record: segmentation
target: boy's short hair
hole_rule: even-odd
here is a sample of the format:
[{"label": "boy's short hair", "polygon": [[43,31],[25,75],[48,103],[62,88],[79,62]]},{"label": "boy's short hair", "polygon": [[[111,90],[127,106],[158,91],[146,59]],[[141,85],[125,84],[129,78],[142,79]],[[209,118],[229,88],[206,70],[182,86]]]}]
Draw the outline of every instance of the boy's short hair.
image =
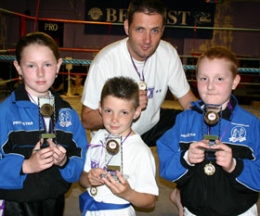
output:
[{"label": "boy's short hair", "polygon": [[121,77],[114,77],[107,80],[104,85],[101,94],[101,106],[103,102],[103,99],[107,96],[111,96],[125,100],[131,101],[132,99],[135,108],[137,108],[139,105],[139,89],[138,85],[132,78],[120,76]]},{"label": "boy's short hair", "polygon": [[210,60],[217,59],[224,59],[228,62],[230,63],[230,71],[232,72],[233,78],[238,74],[238,60],[236,56],[232,51],[225,47],[220,46],[216,46],[209,49],[204,53],[200,56],[197,62],[196,69],[196,75],[197,75],[200,62],[202,59],[207,58]]},{"label": "boy's short hair", "polygon": [[141,12],[147,14],[153,14],[157,13],[162,15],[163,17],[164,24],[166,20],[166,7],[162,1],[160,0],[132,0],[129,5],[127,13],[127,16],[129,27],[133,20],[134,13],[139,12]]}]

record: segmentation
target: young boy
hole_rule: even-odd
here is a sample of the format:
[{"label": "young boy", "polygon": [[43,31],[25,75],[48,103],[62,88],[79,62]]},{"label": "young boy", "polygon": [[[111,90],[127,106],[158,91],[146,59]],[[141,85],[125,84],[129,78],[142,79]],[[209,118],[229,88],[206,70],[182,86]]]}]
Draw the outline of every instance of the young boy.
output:
[{"label": "young boy", "polygon": [[[155,163],[154,158],[150,149],[142,140],[139,134],[136,134],[131,128],[132,122],[138,118],[141,112],[139,104],[139,90],[138,86],[132,79],[124,77],[117,77],[107,80],[102,90],[99,110],[102,116],[105,129],[100,129],[93,138],[89,146],[85,167],[80,179],[80,184],[88,189],[80,198],[83,215],[109,215],[118,216],[127,215],[132,216],[136,215],[133,206],[144,208],[153,208],[155,205],[155,198],[158,193],[158,188],[155,179]],[[108,141],[114,134],[122,138],[117,147],[112,149],[122,150],[115,154],[110,155],[107,149],[109,146]],[[109,171],[109,165],[111,160],[116,158],[119,160],[120,171]]]},{"label": "young boy", "polygon": [[159,139],[157,143],[157,147],[160,164],[160,173],[163,178],[177,183],[181,196],[181,202],[184,207],[184,216],[191,216],[198,215],[203,216],[220,216],[224,215],[231,216],[258,216],[256,203],[258,199],[258,193],[260,189],[260,156],[259,158],[260,150],[259,146],[260,140],[260,122],[258,118],[240,107],[232,92],[236,88],[240,81],[237,68],[237,57],[229,50],[222,47],[213,47],[200,57],[197,64],[197,77],[198,91],[201,99],[196,102],[192,103],[192,108],[180,114],[177,118],[176,124]]},{"label": "young boy", "polygon": [[58,74],[62,61],[57,44],[48,34],[38,32],[28,34],[20,39],[16,46],[16,58],[14,65],[19,75],[22,84],[7,98],[0,104],[0,111],[1,115],[0,122],[1,131],[0,136],[0,164],[1,168],[0,181],[0,199],[5,199],[4,216],[62,216],[64,209],[64,195],[69,189],[72,182],[77,182],[83,169],[87,144],[86,133],[75,110],[55,92],[50,89],[54,81]]}]

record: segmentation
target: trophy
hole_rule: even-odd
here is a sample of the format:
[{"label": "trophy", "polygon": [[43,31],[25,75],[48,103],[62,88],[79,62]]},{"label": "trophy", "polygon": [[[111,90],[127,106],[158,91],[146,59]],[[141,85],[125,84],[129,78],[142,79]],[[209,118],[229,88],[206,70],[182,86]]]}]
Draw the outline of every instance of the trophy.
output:
[{"label": "trophy", "polygon": [[[213,126],[217,124],[220,118],[221,105],[209,104],[205,104],[205,109],[204,120],[209,127]],[[219,139],[218,138],[218,135],[205,134],[203,138],[210,141],[209,146],[211,146],[215,144],[215,140]]]},{"label": "trophy", "polygon": [[[122,137],[119,135],[109,135],[106,140],[105,147],[105,155],[106,171],[109,172],[115,181],[120,182],[116,175],[116,171],[118,171],[122,172],[123,162],[122,153],[123,155],[122,148]],[[96,196],[98,192],[98,187],[94,186],[91,186],[90,190],[90,194],[93,196]],[[101,174],[100,178],[106,178],[107,176],[107,174]]]},{"label": "trophy", "polygon": [[[219,139],[219,137],[218,135],[210,134],[210,127],[213,126],[217,125],[220,119],[221,105],[209,104],[205,104],[205,107],[204,120],[208,126],[209,128],[209,134],[205,134],[204,137],[205,140],[209,140],[209,148],[205,150],[206,155],[206,159],[211,160],[215,159],[215,151],[211,149],[211,146],[215,145],[215,140]],[[213,175],[215,172],[215,167],[212,163],[211,161],[205,165],[204,168],[204,173],[209,176]],[[220,123],[219,126],[220,128]]]},{"label": "trophy", "polygon": [[[41,138],[45,139],[41,145],[41,148],[47,147],[48,145],[47,141],[45,141],[49,138],[53,138],[57,137],[55,136],[53,124],[51,116],[55,115],[55,101],[54,96],[39,96],[38,99],[39,110],[40,114],[44,117],[43,120],[43,125],[45,126],[46,132],[41,134]],[[42,120],[41,116],[39,116],[40,121]]]},{"label": "trophy", "polygon": [[119,181],[116,175],[116,171],[122,172],[123,165],[123,161],[122,142],[122,137],[119,135],[109,135],[109,136],[106,142],[106,160],[107,170],[116,181]]}]

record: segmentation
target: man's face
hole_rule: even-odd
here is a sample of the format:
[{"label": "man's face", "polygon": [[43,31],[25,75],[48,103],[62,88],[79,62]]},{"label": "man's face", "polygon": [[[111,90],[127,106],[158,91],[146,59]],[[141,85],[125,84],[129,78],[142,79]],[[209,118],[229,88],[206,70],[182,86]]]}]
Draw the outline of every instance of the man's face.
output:
[{"label": "man's face", "polygon": [[157,13],[149,14],[138,12],[134,14],[132,22],[129,27],[128,20],[125,21],[124,25],[125,31],[129,38],[127,46],[130,53],[134,59],[140,61],[144,61],[148,57],[152,55],[156,50],[163,34],[164,29],[163,16]]}]

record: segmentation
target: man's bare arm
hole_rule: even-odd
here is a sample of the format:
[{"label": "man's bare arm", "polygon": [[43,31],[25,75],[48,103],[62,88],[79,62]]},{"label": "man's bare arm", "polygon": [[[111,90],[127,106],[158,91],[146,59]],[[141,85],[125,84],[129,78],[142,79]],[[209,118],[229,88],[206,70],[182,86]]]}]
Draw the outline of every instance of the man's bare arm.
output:
[{"label": "man's bare arm", "polygon": [[181,106],[184,110],[189,109],[191,105],[190,103],[193,101],[196,101],[197,100],[195,96],[194,95],[190,89],[183,97],[179,98],[178,99],[179,102]]},{"label": "man's bare arm", "polygon": [[85,129],[90,130],[97,130],[103,128],[102,118],[101,117],[100,113],[98,109],[94,110],[89,108],[89,107],[83,105],[82,108],[81,115],[82,123]]}]

